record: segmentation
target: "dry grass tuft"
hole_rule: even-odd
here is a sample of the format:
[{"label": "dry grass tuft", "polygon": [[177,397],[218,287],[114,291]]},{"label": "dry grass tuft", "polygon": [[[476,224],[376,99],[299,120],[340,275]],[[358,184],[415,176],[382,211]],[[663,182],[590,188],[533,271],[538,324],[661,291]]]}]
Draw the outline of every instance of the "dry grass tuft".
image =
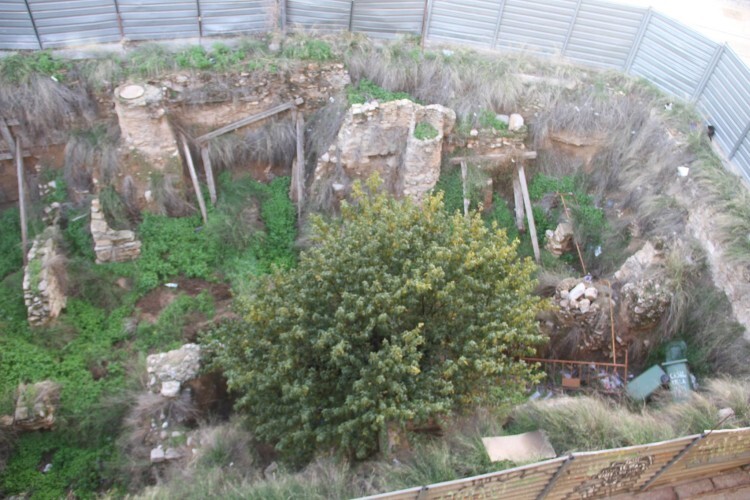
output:
[{"label": "dry grass tuft", "polygon": [[63,131],[82,123],[90,122],[94,119],[96,110],[95,104],[84,86],[79,84],[64,85],[53,80],[49,77],[34,73],[27,81],[15,84],[0,81],[0,108],[6,118],[14,118],[19,120],[27,138],[34,143],[52,143],[64,137]]}]

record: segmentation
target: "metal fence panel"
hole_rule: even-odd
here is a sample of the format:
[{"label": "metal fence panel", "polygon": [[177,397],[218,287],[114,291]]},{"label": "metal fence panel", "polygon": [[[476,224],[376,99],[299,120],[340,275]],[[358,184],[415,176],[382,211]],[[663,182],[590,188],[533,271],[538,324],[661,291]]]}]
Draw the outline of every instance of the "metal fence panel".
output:
[{"label": "metal fence panel", "polygon": [[290,25],[298,25],[316,30],[329,31],[336,31],[347,30],[349,26],[349,21],[352,2],[345,0],[287,0],[287,23]]},{"label": "metal fence panel", "polygon": [[576,62],[592,66],[603,67],[615,69],[623,69],[635,40],[644,13],[642,9],[623,5],[588,1],[584,1],[581,5],[567,47],[565,56]]},{"label": "metal fence panel", "polygon": [[656,487],[660,485],[688,480],[692,478],[710,476],[722,471],[745,465],[750,461],[750,428],[743,429],[721,430],[713,432],[701,440],[654,482],[652,486]]},{"label": "metal fence panel", "polygon": [[675,21],[654,12],[631,68],[632,73],[646,78],[667,92],[686,100],[691,98],[702,78],[718,45],[692,30]]},{"label": "metal fence panel", "polygon": [[733,162],[738,165],[743,176],[749,184],[750,182],[750,137],[746,137],[738,149],[733,159]]},{"label": "metal fence panel", "polygon": [[203,34],[208,35],[226,35],[256,32],[268,30],[273,20],[270,8],[277,3],[272,0],[200,0],[200,5],[203,27]]},{"label": "metal fence panel", "polygon": [[463,43],[476,45],[491,46],[494,42],[499,12],[503,2],[495,0],[434,0],[431,9],[431,22],[428,28],[428,36],[431,40]]},{"label": "metal fence panel", "polygon": [[164,39],[194,37],[199,36],[198,15],[198,9],[196,0],[190,1],[140,0],[118,0],[119,7],[126,39],[133,40]]},{"label": "metal fence panel", "polygon": [[496,43],[497,48],[520,50],[529,50],[546,54],[557,54],[561,52],[572,21],[576,13],[577,0],[506,0],[503,11]]},{"label": "metal fence panel", "polygon": [[741,139],[741,135],[746,126],[750,121],[750,71],[732,50],[725,48],[698,101],[698,105],[705,114],[709,122],[716,127],[716,134],[714,139],[727,155]]},{"label": "metal fence panel", "polygon": [[33,26],[25,4],[23,0],[6,0],[0,2],[0,49],[36,49],[40,48],[34,32]]},{"label": "metal fence panel", "polygon": [[392,38],[400,34],[420,34],[422,29],[422,23],[425,5],[425,0],[411,0],[407,1],[393,0],[356,0],[354,4],[352,31],[362,32],[372,37],[381,38]]},{"label": "metal fence panel", "polygon": [[115,42],[120,40],[120,35],[114,3],[110,0],[29,0],[29,5],[42,43],[45,48],[51,48],[107,42]]},{"label": "metal fence panel", "polygon": [[561,500],[565,498],[607,498],[618,494],[636,491],[692,442],[696,436],[692,436],[658,443],[594,452],[574,453],[574,459],[552,487],[545,498],[551,500]]}]

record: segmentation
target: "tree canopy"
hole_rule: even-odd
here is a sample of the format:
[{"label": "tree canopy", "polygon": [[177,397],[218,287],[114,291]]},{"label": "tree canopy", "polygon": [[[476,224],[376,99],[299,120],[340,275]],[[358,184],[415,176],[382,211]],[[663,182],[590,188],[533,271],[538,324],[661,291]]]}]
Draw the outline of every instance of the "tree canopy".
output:
[{"label": "tree canopy", "polygon": [[377,450],[379,439],[387,425],[422,422],[471,405],[497,403],[521,390],[533,376],[532,368],[518,358],[535,354],[535,347],[543,341],[535,319],[541,300],[532,294],[534,263],[516,256],[516,242],[509,242],[503,230],[487,228],[477,213],[467,218],[444,211],[441,194],[428,196],[421,204],[377,194],[372,183],[367,190],[355,185],[352,204],[343,204],[341,217],[331,221],[313,220],[312,248],[302,253],[296,269],[276,272],[258,281],[248,295],[238,299],[242,319],[216,329],[206,339],[215,356],[215,364],[225,372],[230,388],[238,394],[237,408],[245,411],[258,437],[276,443],[280,450],[304,456],[322,447],[337,447],[362,458]]}]

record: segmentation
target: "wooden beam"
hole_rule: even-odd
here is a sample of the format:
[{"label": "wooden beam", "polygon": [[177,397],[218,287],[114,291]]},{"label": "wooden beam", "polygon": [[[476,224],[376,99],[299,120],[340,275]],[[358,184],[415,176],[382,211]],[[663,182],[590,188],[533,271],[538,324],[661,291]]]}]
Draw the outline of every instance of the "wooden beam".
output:
[{"label": "wooden beam", "polygon": [[516,226],[519,231],[524,231],[524,203],[520,183],[517,176],[513,176],[513,181],[514,203]]},{"label": "wooden beam", "polygon": [[463,194],[463,202],[464,216],[468,217],[470,201],[468,198],[467,179],[468,169],[466,161],[462,161],[461,164],[462,186]]},{"label": "wooden beam", "polygon": [[18,188],[20,219],[22,238],[22,248],[24,265],[28,265],[28,257],[27,253],[28,249],[28,230],[27,226],[24,181],[24,171],[22,149],[20,137],[16,137],[15,144],[17,176]]},{"label": "wooden beam", "polygon": [[522,162],[517,162],[517,171],[523,197],[529,228],[529,232],[536,262],[539,263],[541,258],[536,229],[533,217],[533,213],[526,180],[524,168]]},{"label": "wooden beam", "polygon": [[210,157],[210,144],[201,147],[201,155],[209,191],[210,198],[212,205],[215,205],[217,200],[217,194]]},{"label": "wooden beam", "polygon": [[270,117],[281,112],[294,108],[296,103],[292,102],[288,102],[265,111],[242,119],[203,135],[195,139],[196,143],[200,145],[212,139],[245,126]]},{"label": "wooden beam", "polygon": [[[0,161],[5,160],[14,160],[15,158],[15,154],[14,152],[11,152],[7,153],[0,153]],[[24,150],[22,151],[22,155],[25,159],[26,158],[34,156],[34,154],[29,150]]]},{"label": "wooden beam", "polygon": [[296,159],[293,164],[290,192],[290,197],[297,205],[298,219],[301,215],[302,208],[304,204],[304,182],[305,164],[304,141],[304,118],[302,112],[294,108],[292,111],[296,126]]},{"label": "wooden beam", "polygon": [[476,162],[485,161],[504,161],[514,159],[518,160],[529,159],[537,159],[537,151],[519,151],[512,153],[504,153],[458,157],[454,157],[449,160],[452,165],[460,164],[463,161],[472,161]]},{"label": "wooden beam", "polygon": [[193,185],[200,209],[204,224],[207,223],[207,215],[206,208],[202,193],[194,166],[191,153],[185,136],[181,134],[181,138],[184,152],[187,164],[189,170]]}]

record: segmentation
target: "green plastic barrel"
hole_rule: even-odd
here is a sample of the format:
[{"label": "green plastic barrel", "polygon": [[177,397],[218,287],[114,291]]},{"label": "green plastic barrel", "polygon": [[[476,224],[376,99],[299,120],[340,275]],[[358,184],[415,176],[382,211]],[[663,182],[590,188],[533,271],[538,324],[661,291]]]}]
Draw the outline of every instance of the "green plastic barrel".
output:
[{"label": "green plastic barrel", "polygon": [[666,371],[669,377],[670,391],[674,400],[683,400],[688,398],[693,389],[690,372],[688,366],[686,356],[687,346],[684,341],[674,341],[667,345],[666,354],[666,362],[662,365]]},{"label": "green plastic barrel", "polygon": [[634,379],[627,384],[626,391],[630,398],[640,401],[644,400],[660,387],[663,383],[667,375],[659,365],[655,365],[650,368]]}]

